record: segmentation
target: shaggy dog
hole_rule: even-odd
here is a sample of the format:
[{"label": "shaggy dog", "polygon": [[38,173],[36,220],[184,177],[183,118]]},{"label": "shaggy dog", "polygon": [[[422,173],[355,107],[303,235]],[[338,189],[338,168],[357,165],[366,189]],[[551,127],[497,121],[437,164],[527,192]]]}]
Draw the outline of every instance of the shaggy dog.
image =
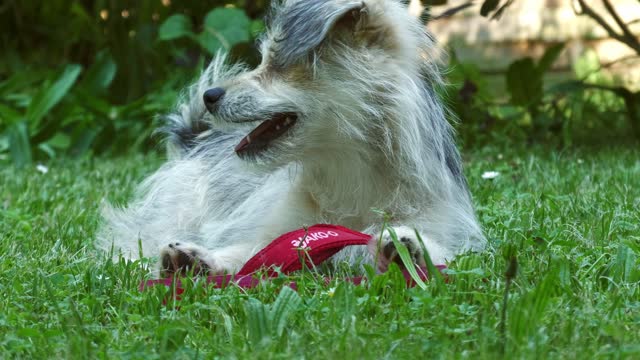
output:
[{"label": "shaggy dog", "polygon": [[233,273],[274,238],[286,232],[317,223],[338,224],[373,235],[377,245],[353,247],[334,255],[334,260],[377,262],[382,271],[397,254],[377,208],[388,214],[391,227],[419,264],[423,261],[421,238],[434,263],[442,263],[463,251],[481,249],[486,243],[475,217],[460,160],[443,107],[435,90],[442,84],[434,42],[418,20],[410,16],[402,3],[392,0],[286,0],[274,6],[267,33],[260,42],[262,62],[255,70],[226,65],[222,56],[215,58],[169,119],[167,128],[170,160],[143,183],[136,200],[124,209],[106,208],[98,242],[104,250],[115,249],[129,259],[143,255],[160,255],[160,275],[168,275],[188,269],[197,273]]}]

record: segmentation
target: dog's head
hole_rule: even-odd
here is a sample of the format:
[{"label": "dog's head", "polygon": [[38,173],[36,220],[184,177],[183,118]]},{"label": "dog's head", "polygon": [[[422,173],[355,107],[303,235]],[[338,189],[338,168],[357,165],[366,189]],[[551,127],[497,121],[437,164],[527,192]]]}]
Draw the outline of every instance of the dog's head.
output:
[{"label": "dog's head", "polygon": [[417,19],[411,17],[404,6],[393,0],[287,0],[274,7],[266,34],[260,43],[262,62],[255,70],[237,73],[222,80],[214,80],[212,87],[203,92],[203,102],[215,121],[228,126],[246,128],[247,132],[234,149],[241,158],[259,159],[263,162],[282,164],[334,150],[347,151],[357,143],[376,139],[386,146],[390,146],[386,127],[393,126],[394,119],[389,121],[390,114],[412,110],[397,108],[402,106],[402,97],[411,96],[411,87],[425,72],[425,65],[430,66],[425,56],[432,47],[432,42]]}]

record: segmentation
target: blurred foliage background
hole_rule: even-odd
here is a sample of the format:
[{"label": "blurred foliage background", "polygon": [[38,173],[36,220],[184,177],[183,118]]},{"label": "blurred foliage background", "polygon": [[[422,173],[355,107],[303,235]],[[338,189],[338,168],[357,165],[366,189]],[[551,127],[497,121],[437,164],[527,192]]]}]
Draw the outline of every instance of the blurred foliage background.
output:
[{"label": "blurred foliage background", "polygon": [[[158,115],[171,111],[181,90],[191,82],[217,51],[229,51],[233,60],[256,65],[258,61],[254,40],[264,27],[263,19],[270,1],[167,0],[139,1],[114,0],[82,1],[76,0],[34,1],[5,0],[0,6],[0,161],[21,166],[62,156],[83,156],[87,154],[114,155],[130,151],[158,151],[158,140],[152,133],[160,121]],[[552,85],[546,84],[545,75],[563,49],[563,43],[549,47],[542,57],[517,59],[502,76],[505,91],[497,95],[492,85],[473,62],[460,62],[452,50],[447,74],[450,85],[443,96],[460,121],[457,127],[466,146],[475,146],[498,141],[525,144],[543,141],[560,148],[579,142],[637,141],[640,137],[640,95],[600,73],[598,59],[586,59],[575,67],[575,76]],[[424,0],[422,18],[426,22],[452,16],[474,3],[462,1]],[[500,17],[508,16],[509,6],[514,0],[476,0],[477,10],[490,21],[500,21]],[[585,128],[586,123],[599,125]]]}]

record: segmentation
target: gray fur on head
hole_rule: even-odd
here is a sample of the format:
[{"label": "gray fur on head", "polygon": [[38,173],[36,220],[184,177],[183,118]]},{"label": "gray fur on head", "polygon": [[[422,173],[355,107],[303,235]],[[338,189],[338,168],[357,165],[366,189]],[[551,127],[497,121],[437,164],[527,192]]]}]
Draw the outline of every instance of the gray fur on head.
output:
[{"label": "gray fur on head", "polygon": [[363,1],[333,1],[303,0],[301,1],[290,1],[274,9],[272,32],[270,36],[270,51],[273,52],[275,65],[282,67],[290,65],[315,48],[326,38],[330,30],[335,26],[337,21],[342,18],[350,12],[361,12],[365,6]]},{"label": "gray fur on head", "polygon": [[[211,272],[237,271],[243,263],[275,237],[290,230],[317,223],[336,223],[380,237],[382,219],[372,209],[384,210],[392,216],[394,228],[411,244],[418,244],[412,229],[418,230],[434,262],[442,262],[467,249],[482,249],[486,243],[475,217],[452,130],[435,90],[441,83],[436,46],[422,25],[397,0],[331,1],[289,0],[276,4],[269,29],[261,42],[262,64],[250,71],[240,66],[226,67],[223,57],[217,57],[188,92],[175,113],[168,117],[169,151],[173,158],[143,183],[137,199],[123,210],[106,207],[104,223],[97,243],[107,250],[113,245],[127,256],[136,257],[140,237],[144,254],[170,259],[176,251],[167,249],[167,243],[182,242]],[[372,261],[375,257],[362,247],[343,251],[335,259]],[[210,88],[224,89],[224,96],[205,106],[202,95]],[[269,125],[270,137],[253,129],[266,124],[282,124],[286,117],[286,130]]]}]

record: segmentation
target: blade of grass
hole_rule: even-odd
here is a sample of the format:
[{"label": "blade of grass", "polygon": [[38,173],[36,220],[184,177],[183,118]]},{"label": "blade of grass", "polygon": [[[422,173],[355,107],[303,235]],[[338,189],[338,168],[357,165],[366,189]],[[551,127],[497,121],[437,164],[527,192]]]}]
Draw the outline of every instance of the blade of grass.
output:
[{"label": "blade of grass", "polygon": [[434,265],[428,250],[421,236],[418,231],[414,229],[416,236],[422,249],[425,262],[427,267],[428,275],[430,280],[435,283],[437,291],[441,294],[446,291],[445,282],[443,277],[438,268]]},{"label": "blade of grass", "polygon": [[414,281],[422,290],[426,290],[427,287],[423,280],[420,277],[416,270],[416,266],[413,262],[406,246],[399,240],[395,231],[392,227],[388,226],[385,229],[390,235],[395,247],[399,257],[400,257],[405,267]]}]

